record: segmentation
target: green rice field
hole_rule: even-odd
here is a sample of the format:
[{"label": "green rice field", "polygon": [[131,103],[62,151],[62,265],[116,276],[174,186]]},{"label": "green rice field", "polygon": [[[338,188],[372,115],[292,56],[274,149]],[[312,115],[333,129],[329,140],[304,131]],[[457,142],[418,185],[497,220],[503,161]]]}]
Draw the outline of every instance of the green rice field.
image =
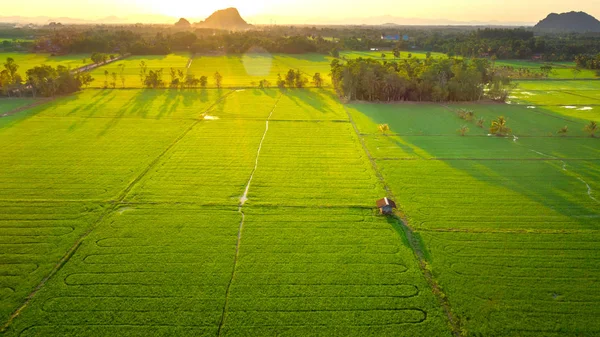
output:
[{"label": "green rice field", "polygon": [[[189,55],[131,57],[93,70],[94,87],[103,86],[104,69],[115,73],[125,63],[126,89],[90,89],[52,100],[0,99],[0,332],[4,336],[593,336],[600,334],[600,149],[599,139],[583,130],[590,120],[600,121],[600,82],[592,80],[520,80],[508,103],[342,103],[331,89],[251,89],[252,82],[265,78],[273,81],[288,69],[328,74],[329,57],[315,55],[194,56],[188,70]],[[170,67],[209,77],[209,89],[140,89],[139,64],[143,59],[151,70],[163,68],[165,80]],[[396,217],[381,216],[374,202],[385,195],[397,202]],[[503,138],[490,134],[489,125],[497,116],[504,116],[512,132]],[[219,70],[225,88],[215,89],[210,75]],[[458,118],[460,108],[474,111],[472,122]],[[463,125],[470,129],[463,137],[457,131]],[[389,132],[378,131],[381,124],[389,124]]]},{"label": "green rice field", "polygon": [[92,63],[89,54],[73,54],[57,56],[51,56],[50,54],[42,53],[37,54],[31,53],[0,53],[0,62],[1,64],[5,63],[7,58],[13,58],[15,62],[19,67],[18,72],[24,77],[27,70],[34,68],[35,66],[39,66],[43,64],[55,67],[61,65],[73,69],[81,67]]},{"label": "green rice field", "polygon": [[[141,62],[145,62],[148,71],[156,71],[163,68],[163,80],[170,83],[170,68],[186,72],[188,61],[189,63],[189,55],[185,54],[171,54],[167,55],[131,56],[94,69],[90,73],[95,80],[90,86],[94,88],[103,88],[106,80],[108,83],[113,82],[112,73],[117,73],[116,87],[121,88],[140,88],[144,87],[140,78]],[[125,80],[124,83],[121,78],[121,65],[125,65],[122,74]],[[108,71],[108,76],[104,73]]]},{"label": "green rice field", "polygon": [[[492,105],[478,104],[442,106],[436,105],[350,104],[349,109],[377,166],[395,197],[407,222],[414,229],[423,250],[425,259],[448,299],[453,312],[460,318],[460,328],[470,336],[553,336],[594,335],[600,333],[600,328],[591,317],[598,317],[599,298],[592,295],[600,290],[595,281],[598,277],[600,250],[598,243],[600,208],[600,145],[597,139],[587,136],[582,129],[588,120],[600,120],[598,107],[583,111],[563,107],[581,103],[574,94],[540,96],[538,101],[528,100],[515,105]],[[504,138],[487,135],[487,131],[457,117],[456,108],[468,108],[487,121],[504,114],[514,135]],[[587,88],[590,98],[595,94],[595,83],[566,82],[562,83],[530,81],[526,90],[534,90],[534,84],[555,85],[553,89]],[[376,128],[381,123],[390,124],[390,133],[384,136]],[[464,137],[458,136],[456,130],[466,123],[471,131]],[[565,124],[571,130],[566,138],[559,136],[556,131]]]},{"label": "green rice field", "polygon": [[594,79],[598,78],[594,70],[587,69],[583,69],[579,72],[573,72],[573,69],[576,67],[575,62],[542,62],[526,60],[498,60],[494,64],[499,67],[511,67],[517,69],[527,69],[533,72],[541,72],[540,67],[547,65],[551,66],[552,70],[548,77],[551,79]]}]

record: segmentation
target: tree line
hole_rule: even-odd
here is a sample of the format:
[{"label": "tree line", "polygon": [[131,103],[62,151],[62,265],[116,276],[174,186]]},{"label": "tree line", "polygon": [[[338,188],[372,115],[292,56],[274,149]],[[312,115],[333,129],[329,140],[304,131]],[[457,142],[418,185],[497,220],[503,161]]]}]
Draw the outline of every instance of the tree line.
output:
[{"label": "tree line", "polygon": [[82,87],[87,86],[94,80],[89,73],[77,72],[73,72],[69,68],[60,65],[55,68],[47,65],[37,66],[26,71],[25,77],[22,77],[18,71],[19,67],[12,58],[7,58],[0,73],[0,93],[5,96],[16,96],[21,97],[29,95],[35,97],[39,96],[50,97],[79,91]]},{"label": "tree line", "polygon": [[342,63],[338,60],[333,60],[331,64],[331,72],[333,85],[340,96],[350,100],[381,101],[475,101],[481,99],[485,96],[496,101],[505,101],[514,87],[509,78],[500,70],[495,69],[491,61],[487,59],[461,59],[451,58],[437,59],[429,58],[422,60],[412,58],[395,62],[381,62],[377,60],[359,58]]}]

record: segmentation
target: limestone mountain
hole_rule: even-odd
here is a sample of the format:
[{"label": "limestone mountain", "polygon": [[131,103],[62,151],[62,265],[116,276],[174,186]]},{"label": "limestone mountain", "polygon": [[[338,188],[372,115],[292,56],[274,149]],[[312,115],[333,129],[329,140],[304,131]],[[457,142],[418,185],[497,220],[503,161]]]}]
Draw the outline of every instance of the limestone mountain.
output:
[{"label": "limestone mountain", "polygon": [[187,27],[191,26],[190,22],[186,19],[184,18],[180,18],[178,22],[175,23],[175,26],[180,27]]},{"label": "limestone mountain", "polygon": [[585,12],[577,12],[573,11],[571,12],[558,14],[554,13],[549,14],[546,18],[537,23],[534,27],[534,30],[546,32],[600,32],[600,21]]},{"label": "limestone mountain", "polygon": [[236,8],[226,8],[228,9],[219,10],[215,12],[203,21],[196,24],[200,27],[203,28],[221,29],[228,30],[243,30],[248,29],[251,27],[241,16],[239,12]]}]

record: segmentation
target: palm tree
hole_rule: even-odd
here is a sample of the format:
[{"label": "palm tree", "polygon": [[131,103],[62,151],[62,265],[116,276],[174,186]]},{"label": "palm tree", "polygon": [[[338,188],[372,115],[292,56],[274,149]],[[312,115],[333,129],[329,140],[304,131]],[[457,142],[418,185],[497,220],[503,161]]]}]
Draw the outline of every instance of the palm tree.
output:
[{"label": "palm tree", "polygon": [[596,122],[594,121],[590,121],[590,123],[585,126],[584,131],[588,132],[589,133],[591,137],[595,137],[595,133],[598,131],[598,127]]},{"label": "palm tree", "polygon": [[490,132],[498,136],[504,136],[511,132],[511,129],[507,127],[506,119],[502,116],[499,116],[496,120],[492,121],[490,129]]},{"label": "palm tree", "polygon": [[469,131],[469,129],[466,125],[462,125],[457,131],[459,132],[461,136],[465,136]]}]

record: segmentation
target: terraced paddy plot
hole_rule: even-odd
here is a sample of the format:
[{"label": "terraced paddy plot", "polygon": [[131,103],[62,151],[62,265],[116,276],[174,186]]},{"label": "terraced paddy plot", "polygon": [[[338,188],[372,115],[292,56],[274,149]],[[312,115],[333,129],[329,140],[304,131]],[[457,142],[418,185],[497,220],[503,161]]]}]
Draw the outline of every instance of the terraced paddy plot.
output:
[{"label": "terraced paddy plot", "polygon": [[244,207],[246,213],[238,263],[232,284],[222,333],[228,336],[268,335],[289,336],[323,335],[356,336],[412,336],[417,335],[450,336],[444,316],[420,272],[411,250],[404,245],[393,226],[382,218],[373,215],[372,210],[351,208],[315,209]]},{"label": "terraced paddy plot", "polygon": [[201,118],[208,108],[220,99],[227,92],[223,91],[195,89],[185,90],[117,90],[107,89],[105,90],[86,90],[69,97],[62,98],[54,103],[45,105],[43,109],[39,109],[38,116],[51,117],[103,118],[111,118],[115,121],[129,119],[196,119]]},{"label": "terraced paddy plot", "polygon": [[258,146],[265,129],[265,121],[231,120],[218,119],[220,120],[206,120],[195,125],[156,166],[132,191],[127,200],[139,202],[157,201],[172,202],[193,202],[205,204],[218,204],[237,205],[252,171],[254,167]]},{"label": "terraced paddy plot", "polygon": [[16,64],[19,65],[18,71],[21,76],[25,78],[26,71],[35,67],[44,64],[55,68],[60,65],[73,69],[81,67],[92,63],[89,54],[73,54],[57,56],[51,56],[51,54],[41,53],[40,54],[34,53],[0,53],[0,60],[3,65],[7,58],[13,58]]},{"label": "terraced paddy plot", "polygon": [[82,233],[99,218],[102,208],[96,205],[77,203],[58,204],[54,203],[40,203],[32,202],[28,203],[0,202],[0,319],[3,323],[8,319],[9,315],[21,305],[37,285],[54,267]]},{"label": "terraced paddy plot", "polygon": [[262,147],[258,163],[258,169],[254,177],[249,194],[249,204],[330,206],[335,205],[370,205],[380,196],[384,194],[382,186],[377,179],[362,149],[358,139],[353,133],[351,124],[346,122],[299,122],[271,121]]},{"label": "terraced paddy plot", "polygon": [[215,336],[222,316],[226,290],[231,277],[237,238],[237,229],[242,216],[233,208],[204,208],[179,206],[173,208],[137,205],[117,208],[82,244],[67,264],[47,283],[30,304],[28,309],[11,327],[6,335],[58,335],[62,336],[81,335],[107,336],[112,335],[176,335]]},{"label": "terraced paddy plot", "polygon": [[[147,71],[157,71],[163,68],[162,78],[168,86],[170,82],[170,67],[187,73],[187,66],[190,59],[190,54],[170,54],[168,55],[157,55],[131,56],[122,60],[116,61],[92,70],[90,73],[95,80],[90,87],[99,88],[104,87],[104,82],[108,81],[109,83],[113,81],[112,76],[113,72],[117,74],[116,87],[120,88],[124,86],[121,80],[121,71],[120,66],[124,64],[124,69],[123,73],[125,78],[124,88],[142,88],[144,86],[140,78],[141,62],[145,62],[147,67]],[[105,74],[105,71],[108,72],[108,78]]]},{"label": "terraced paddy plot", "polygon": [[551,336],[596,335],[600,333],[600,325],[596,317],[600,316],[599,278],[600,264],[599,233],[591,232],[562,234],[488,233],[445,233],[425,232],[421,235],[428,248],[432,265],[454,308],[463,319],[466,330],[475,335],[530,336]]}]

